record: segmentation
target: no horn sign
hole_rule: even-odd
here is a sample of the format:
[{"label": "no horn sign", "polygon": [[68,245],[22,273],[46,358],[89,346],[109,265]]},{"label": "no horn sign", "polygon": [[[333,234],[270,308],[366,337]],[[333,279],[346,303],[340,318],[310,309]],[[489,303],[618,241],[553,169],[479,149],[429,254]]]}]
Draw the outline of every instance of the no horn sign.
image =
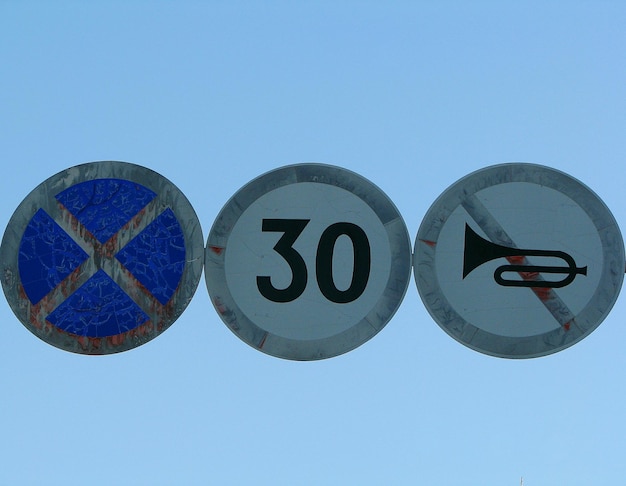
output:
[{"label": "no horn sign", "polygon": [[10,306],[22,324],[39,338],[64,350],[85,354],[110,354],[138,347],[162,333],[182,314],[196,290],[203,268],[210,298],[219,316],[235,335],[254,348],[274,356],[296,360],[318,360],[348,352],[372,338],[392,319],[406,292],[412,271],[422,300],[435,321],[453,338],[476,351],[500,357],[526,358],[552,354],[578,342],[595,329],[609,313],[621,290],[625,264],[622,236],[610,211],[588,187],[560,171],[532,164],[503,164],[476,171],[450,186],[429,209],[421,225],[412,251],[406,225],[392,201],[375,185],[352,171],[323,164],[298,164],[273,170],[244,185],[224,206],[213,225],[205,247],[200,223],[189,201],[174,184],[150,169],[123,162],[92,162],[65,170],[44,181],[23,200],[9,221],[0,249],[3,290]]},{"label": "no horn sign", "polygon": [[619,229],[609,210],[595,194],[584,185],[562,172],[533,164],[504,164],[480,170],[456,182],[441,195],[424,217],[415,242],[414,273],[423,302],[434,319],[450,336],[472,349],[495,356],[513,358],[529,358],[553,353],[575,344],[592,332],[608,314],[618,296],[624,273],[624,247]]}]

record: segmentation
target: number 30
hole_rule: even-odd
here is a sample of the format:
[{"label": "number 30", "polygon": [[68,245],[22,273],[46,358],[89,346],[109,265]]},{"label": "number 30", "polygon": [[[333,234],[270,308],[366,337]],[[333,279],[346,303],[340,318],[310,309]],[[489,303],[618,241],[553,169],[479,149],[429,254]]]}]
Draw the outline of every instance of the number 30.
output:
[{"label": "number 30", "polygon": [[[320,290],[327,299],[335,303],[349,303],[354,301],[362,295],[368,283],[371,264],[371,254],[369,241],[363,229],[353,223],[345,222],[338,222],[328,227],[321,235],[316,254],[316,278]],[[273,248],[288,264],[292,273],[291,283],[285,289],[278,289],[272,284],[270,276],[257,276],[257,286],[261,294],[269,300],[279,303],[285,303],[293,301],[302,295],[306,288],[308,279],[308,272],[303,257],[292,247],[310,220],[306,219],[262,219],[262,232],[282,232],[283,234]],[[339,237],[345,235],[352,241],[354,259],[351,283],[346,290],[341,290],[336,287],[333,277],[333,256],[336,243]]]}]

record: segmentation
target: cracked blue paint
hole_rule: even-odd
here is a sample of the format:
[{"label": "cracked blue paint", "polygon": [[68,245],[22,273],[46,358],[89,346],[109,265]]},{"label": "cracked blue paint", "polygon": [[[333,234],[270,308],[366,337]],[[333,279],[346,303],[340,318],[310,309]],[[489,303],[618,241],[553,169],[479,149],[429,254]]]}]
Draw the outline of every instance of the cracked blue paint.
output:
[{"label": "cracked blue paint", "polygon": [[103,271],[99,270],[82,286],[52,312],[47,318],[50,323],[65,331],[76,335],[94,338],[101,338],[116,335],[130,331],[146,322],[150,319],[136,303]]},{"label": "cracked blue paint", "polygon": [[79,183],[66,189],[55,196],[57,200],[65,206],[100,242],[104,243],[115,234],[156,196],[154,192],[137,183],[120,179],[97,179]]},{"label": "cracked blue paint", "polygon": [[36,304],[59,284],[88,258],[87,253],[68,235],[60,227],[43,209],[39,209],[29,222],[22,236],[19,247],[18,266],[21,282],[27,296],[32,304]]},{"label": "cracked blue paint", "polygon": [[[100,269],[46,317],[49,323],[71,334],[93,338],[100,338],[129,332],[151,319],[112,279],[104,270]],[[181,225],[172,210],[168,208],[155,218],[146,228],[115,255],[122,265],[164,306],[168,303],[180,285],[186,264],[185,240]],[[38,303],[90,257],[43,209],[39,209],[28,224],[21,239],[18,260],[20,276],[25,293],[33,304]],[[99,179],[79,183],[60,192],[55,198],[91,233],[103,244],[119,231],[156,196],[154,192],[135,182],[117,179]]]},{"label": "cracked blue paint", "polygon": [[178,287],[185,267],[186,261],[185,243],[182,228],[172,210],[168,208],[162,213],[143,231],[117,253],[116,257],[151,293],[161,304],[166,305]]}]

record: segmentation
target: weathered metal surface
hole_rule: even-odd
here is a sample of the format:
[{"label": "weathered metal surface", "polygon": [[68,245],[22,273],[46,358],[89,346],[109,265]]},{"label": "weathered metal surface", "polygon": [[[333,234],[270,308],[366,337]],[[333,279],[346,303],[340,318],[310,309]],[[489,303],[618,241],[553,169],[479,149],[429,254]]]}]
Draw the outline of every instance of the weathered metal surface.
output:
[{"label": "weathered metal surface", "polygon": [[495,356],[511,358],[530,358],[554,353],[577,343],[594,330],[608,314],[619,294],[624,276],[624,249],[622,237],[617,224],[607,207],[591,190],[575,179],[559,171],[534,164],[503,164],[479,170],[458,181],[445,191],[429,209],[419,229],[414,248],[414,275],[421,298],[435,321],[452,337],[472,349]]},{"label": "weathered metal surface", "polygon": [[152,170],[128,163],[107,161],[89,163],[70,168],[51,177],[32,191],[17,208],[9,223],[0,248],[3,290],[12,309],[23,325],[41,339],[64,350],[85,354],[110,354],[134,348],[151,340],[168,328],[182,313],[194,294],[202,272],[203,240],[200,224],[193,209],[183,194],[169,181]]},{"label": "weathered metal surface", "polygon": [[351,350],[367,341],[384,327],[400,305],[410,280],[411,250],[407,229],[395,206],[381,190],[359,175],[341,168],[318,164],[300,164],[280,168],[259,177],[242,188],[223,208],[211,229],[206,246],[205,277],[212,302],[224,322],[242,340],[256,349],[274,356],[296,360],[312,360],[332,357]]}]

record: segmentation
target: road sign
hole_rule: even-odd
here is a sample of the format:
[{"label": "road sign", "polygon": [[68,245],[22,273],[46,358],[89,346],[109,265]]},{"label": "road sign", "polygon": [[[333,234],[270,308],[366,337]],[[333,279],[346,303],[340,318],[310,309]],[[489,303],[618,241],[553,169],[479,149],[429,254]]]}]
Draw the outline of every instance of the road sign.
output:
[{"label": "road sign", "polygon": [[421,298],[433,318],[449,335],[472,349],[495,356],[513,358],[529,358],[555,353],[578,342],[594,330],[608,314],[619,294],[625,269],[623,240],[617,224],[607,207],[590,189],[566,174],[546,167],[530,164],[503,164],[477,171],[456,182],[439,197],[428,211],[419,229],[414,248],[414,275]]},{"label": "road sign", "polygon": [[152,170],[124,162],[94,162],[70,168],[51,177],[34,189],[17,208],[8,225],[0,249],[3,290],[12,309],[24,326],[43,340],[64,350],[85,354],[109,354],[134,348],[154,338],[170,326],[181,314],[194,294],[202,272],[203,237],[197,216],[185,196],[169,181]]},{"label": "road sign", "polygon": [[318,164],[300,164],[277,169],[255,179],[239,190],[221,211],[209,234],[205,260],[205,278],[212,301],[221,318],[236,335],[253,347],[271,355],[294,360],[312,360],[332,357],[356,348],[379,332],[391,318],[403,299],[411,273],[411,247],[405,223],[394,205],[382,191],[361,176],[341,168]]}]

